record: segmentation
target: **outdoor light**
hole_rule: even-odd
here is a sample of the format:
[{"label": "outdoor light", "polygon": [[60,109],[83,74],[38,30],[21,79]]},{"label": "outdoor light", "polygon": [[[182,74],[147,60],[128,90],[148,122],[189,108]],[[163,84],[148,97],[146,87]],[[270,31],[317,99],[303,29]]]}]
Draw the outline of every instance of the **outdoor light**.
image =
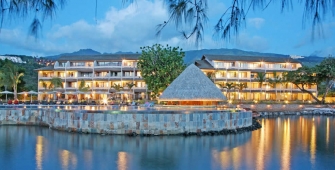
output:
[{"label": "outdoor light", "polygon": [[103,104],[107,104],[107,99],[103,99],[102,102]]}]

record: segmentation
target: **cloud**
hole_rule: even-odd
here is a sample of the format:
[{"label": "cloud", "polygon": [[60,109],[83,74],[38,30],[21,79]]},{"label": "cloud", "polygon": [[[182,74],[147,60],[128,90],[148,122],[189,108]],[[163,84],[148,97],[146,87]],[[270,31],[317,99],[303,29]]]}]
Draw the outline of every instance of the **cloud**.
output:
[{"label": "cloud", "polygon": [[71,24],[65,25],[55,25],[43,35],[45,36],[37,41],[30,38],[23,40],[22,36],[26,35],[20,30],[9,30],[3,29],[2,35],[0,37],[0,42],[20,48],[22,48],[33,51],[35,53],[41,53],[46,55],[57,54],[67,52],[71,52],[83,48],[91,48],[98,51],[103,52],[131,51],[135,52],[140,50],[139,46],[153,45],[151,44],[157,43],[168,44],[172,46],[177,46],[182,44],[183,39],[178,31],[171,25],[167,26],[160,37],[155,37],[156,25],[163,22],[168,19],[168,14],[165,6],[158,0],[153,1],[145,0],[138,0],[135,4],[119,9],[112,7],[106,12],[104,18],[98,20],[97,24],[91,24],[84,20],[79,20]]},{"label": "cloud", "polygon": [[261,18],[249,18],[247,21],[248,25],[252,25],[251,26],[256,28],[259,29],[262,27],[265,21],[265,19]]},{"label": "cloud", "polygon": [[251,36],[249,34],[245,33],[240,33],[236,41],[236,47],[241,49],[254,51],[261,52],[265,51],[269,48],[268,41],[264,38],[260,36],[255,35]]}]

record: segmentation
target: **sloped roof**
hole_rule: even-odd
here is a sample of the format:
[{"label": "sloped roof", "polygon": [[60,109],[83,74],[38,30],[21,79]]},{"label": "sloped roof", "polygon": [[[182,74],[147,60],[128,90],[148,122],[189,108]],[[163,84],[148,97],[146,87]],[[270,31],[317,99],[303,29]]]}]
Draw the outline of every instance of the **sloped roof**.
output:
[{"label": "sloped roof", "polygon": [[209,59],[210,60],[215,60],[232,61],[243,61],[256,62],[261,61],[266,62],[283,63],[289,62],[292,63],[301,63],[297,60],[293,59],[289,57],[271,57],[253,56],[245,56],[221,55],[203,55],[202,60],[205,58]]},{"label": "sloped roof", "polygon": [[214,69],[214,68],[211,64],[206,61],[208,60],[196,60],[195,63],[195,65],[201,69]]},{"label": "sloped roof", "polygon": [[222,93],[208,77],[196,66],[192,64],[186,68],[165,90],[159,98],[160,101],[222,101],[227,99]]}]

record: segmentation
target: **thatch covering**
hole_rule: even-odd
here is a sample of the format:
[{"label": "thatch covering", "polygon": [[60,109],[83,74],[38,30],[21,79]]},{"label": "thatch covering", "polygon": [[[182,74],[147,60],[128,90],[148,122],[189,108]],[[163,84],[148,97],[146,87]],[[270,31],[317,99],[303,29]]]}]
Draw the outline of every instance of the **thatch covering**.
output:
[{"label": "thatch covering", "polygon": [[165,90],[159,98],[160,101],[222,101],[227,99],[222,93],[210,79],[197,67],[193,64],[192,64],[186,68]]}]

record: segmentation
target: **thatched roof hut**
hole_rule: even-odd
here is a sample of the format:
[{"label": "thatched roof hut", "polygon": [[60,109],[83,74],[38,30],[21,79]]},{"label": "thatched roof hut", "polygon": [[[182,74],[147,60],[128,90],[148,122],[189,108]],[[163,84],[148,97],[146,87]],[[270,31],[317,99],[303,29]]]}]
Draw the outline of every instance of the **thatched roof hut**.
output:
[{"label": "thatched roof hut", "polygon": [[165,90],[159,98],[160,101],[168,101],[174,103],[178,102],[178,104],[193,105],[208,105],[215,104],[219,101],[227,100],[226,98],[222,93],[210,79],[197,67],[193,64],[192,64],[186,68]]}]

